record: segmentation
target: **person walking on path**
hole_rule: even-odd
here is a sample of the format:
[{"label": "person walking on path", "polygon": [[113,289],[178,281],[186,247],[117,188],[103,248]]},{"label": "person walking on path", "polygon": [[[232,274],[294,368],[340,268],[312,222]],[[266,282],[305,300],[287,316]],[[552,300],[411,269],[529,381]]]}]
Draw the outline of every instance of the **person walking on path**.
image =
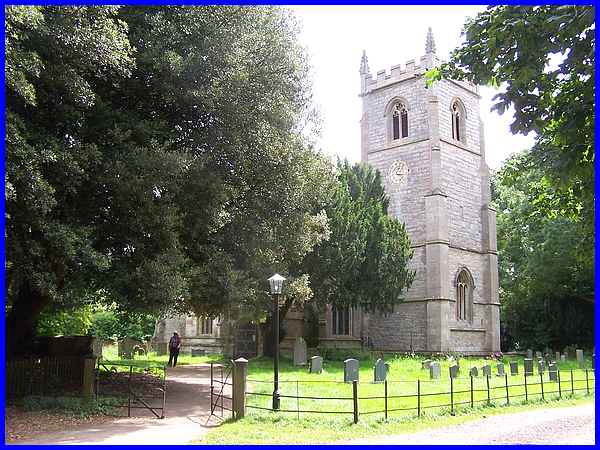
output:
[{"label": "person walking on path", "polygon": [[181,339],[179,336],[177,331],[175,331],[169,342],[169,357],[168,366],[175,367],[177,363],[177,360],[181,344]]}]

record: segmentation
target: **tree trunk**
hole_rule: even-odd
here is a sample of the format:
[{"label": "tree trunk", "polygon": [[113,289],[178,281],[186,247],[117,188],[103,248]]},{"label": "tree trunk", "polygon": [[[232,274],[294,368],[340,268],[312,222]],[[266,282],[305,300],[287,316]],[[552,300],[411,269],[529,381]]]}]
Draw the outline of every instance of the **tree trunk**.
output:
[{"label": "tree trunk", "polygon": [[19,292],[6,319],[6,352],[7,356],[13,356],[26,354],[32,351],[33,347],[33,342],[36,332],[36,327],[38,318],[43,309],[50,303],[50,298],[42,293],[39,289],[34,288],[27,282],[20,287]]}]

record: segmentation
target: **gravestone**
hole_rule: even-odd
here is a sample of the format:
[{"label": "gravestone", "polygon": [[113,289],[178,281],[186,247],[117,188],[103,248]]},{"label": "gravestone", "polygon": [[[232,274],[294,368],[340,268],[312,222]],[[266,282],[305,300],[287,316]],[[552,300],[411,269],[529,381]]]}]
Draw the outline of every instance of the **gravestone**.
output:
[{"label": "gravestone", "polygon": [[555,352],[555,360],[556,362],[560,361],[561,356],[560,352]]},{"label": "gravestone", "polygon": [[517,375],[518,373],[518,362],[514,361],[510,361],[512,362],[509,362],[511,374],[511,376]]},{"label": "gravestone", "polygon": [[295,366],[302,366],[306,365],[307,357],[307,346],[306,342],[302,337],[298,337],[295,341],[293,351],[293,362]]},{"label": "gravestone", "polygon": [[314,356],[310,358],[310,373],[321,373],[322,371],[323,362],[323,358],[320,356]]},{"label": "gravestone", "polygon": [[558,376],[557,367],[555,363],[551,363],[548,367],[549,377],[550,381],[558,381]]},{"label": "gravestone", "polygon": [[491,366],[486,364],[487,365],[482,366],[482,375],[485,377],[490,377],[491,375]]},{"label": "gravestone", "polygon": [[500,376],[505,376],[505,372],[504,363],[500,362],[497,365],[497,375]]},{"label": "gravestone", "polygon": [[560,357],[560,361],[562,362],[566,362],[567,358],[565,354],[561,354]]},{"label": "gravestone", "polygon": [[359,380],[359,364],[358,360],[351,358],[347,358],[349,359],[344,360],[344,382],[350,382]]},{"label": "gravestone", "polygon": [[430,360],[426,360],[422,362],[422,369],[429,369],[430,367],[430,365],[432,361]]},{"label": "gravestone", "polygon": [[543,359],[539,359],[541,360],[538,360],[538,374],[543,374],[545,370],[545,363]]},{"label": "gravestone", "polygon": [[119,357],[126,359],[133,359],[134,349],[137,346],[143,345],[142,341],[130,337],[126,337],[118,342],[118,353]]},{"label": "gravestone", "polygon": [[454,365],[449,366],[449,372],[450,378],[457,378],[459,373],[459,366],[456,364],[452,364]]},{"label": "gravestone", "polygon": [[525,376],[532,376],[533,374],[533,359],[527,358],[525,359],[524,360],[524,370]]},{"label": "gravestone", "polygon": [[585,363],[583,350],[581,349],[577,349],[576,352],[576,358],[580,369],[584,369],[585,367]]},{"label": "gravestone", "polygon": [[441,375],[441,370],[439,362],[435,361],[431,362],[429,367],[430,371],[430,379],[439,379]]},{"label": "gravestone", "polygon": [[470,370],[470,376],[475,377],[479,376],[478,375],[478,371],[477,367],[472,367]]},{"label": "gravestone", "polygon": [[383,359],[379,358],[378,360],[377,358],[374,368],[374,382],[384,382],[386,379],[389,365],[385,363]]},{"label": "gravestone", "polygon": [[528,349],[527,352],[527,358],[529,359],[533,359],[533,351],[530,349]]},{"label": "gravestone", "polygon": [[536,351],[535,354],[536,359],[544,358],[543,357],[542,352],[540,351]]}]

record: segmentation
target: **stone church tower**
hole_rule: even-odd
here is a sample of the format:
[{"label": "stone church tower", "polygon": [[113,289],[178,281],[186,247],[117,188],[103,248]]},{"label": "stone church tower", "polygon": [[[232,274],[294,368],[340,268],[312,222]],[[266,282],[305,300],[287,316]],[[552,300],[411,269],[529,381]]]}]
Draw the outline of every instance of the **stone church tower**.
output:
[{"label": "stone church tower", "polygon": [[393,66],[390,74],[380,70],[372,79],[364,52],[360,67],[362,108],[361,129],[361,159],[381,172],[390,201],[390,214],[406,224],[414,252],[411,264],[416,273],[415,281],[393,313],[385,315],[354,314],[361,322],[350,327],[375,349],[397,351],[410,351],[484,353],[500,350],[498,279],[495,210],[491,207],[489,170],[485,160],[483,126],[479,114],[479,96],[477,87],[472,84],[443,79],[426,89],[424,73],[439,64],[430,28],[426,41],[426,51],[417,65],[412,59],[403,66]]}]

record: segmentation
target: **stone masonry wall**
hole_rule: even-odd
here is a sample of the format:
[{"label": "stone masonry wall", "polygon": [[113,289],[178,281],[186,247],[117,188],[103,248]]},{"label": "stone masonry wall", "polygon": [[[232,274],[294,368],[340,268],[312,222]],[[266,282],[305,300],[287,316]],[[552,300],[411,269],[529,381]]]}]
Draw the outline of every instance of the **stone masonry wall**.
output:
[{"label": "stone masonry wall", "polygon": [[426,314],[426,302],[418,301],[406,301],[394,307],[394,312],[387,315],[378,314],[370,316],[369,323],[369,334],[373,345],[375,349],[395,351],[410,351],[411,345],[411,334],[412,336],[413,351],[426,351],[427,347],[426,340],[427,315]]}]

